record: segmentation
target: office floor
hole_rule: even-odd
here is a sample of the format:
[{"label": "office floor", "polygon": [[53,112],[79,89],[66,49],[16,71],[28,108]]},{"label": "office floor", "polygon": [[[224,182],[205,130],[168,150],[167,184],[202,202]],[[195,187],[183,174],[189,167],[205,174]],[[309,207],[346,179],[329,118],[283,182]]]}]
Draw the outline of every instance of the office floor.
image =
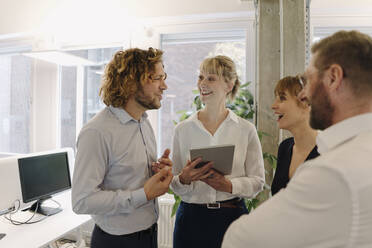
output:
[{"label": "office floor", "polygon": [[90,221],[71,231],[65,235],[61,238],[41,248],[86,248],[90,247],[90,243],[91,235],[94,225],[94,224],[93,220],[90,220]]}]

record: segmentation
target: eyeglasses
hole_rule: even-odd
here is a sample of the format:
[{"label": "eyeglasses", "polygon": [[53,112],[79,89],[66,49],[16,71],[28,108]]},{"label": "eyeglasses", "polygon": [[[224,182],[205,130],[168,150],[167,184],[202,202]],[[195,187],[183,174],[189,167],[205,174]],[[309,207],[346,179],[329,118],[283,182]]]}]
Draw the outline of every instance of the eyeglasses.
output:
[{"label": "eyeglasses", "polygon": [[165,81],[167,77],[167,73],[164,73],[164,75],[160,75],[156,76],[150,75],[149,78],[153,81]]},{"label": "eyeglasses", "polygon": [[297,77],[302,89],[305,87],[306,81],[305,77],[302,75],[297,75]]}]

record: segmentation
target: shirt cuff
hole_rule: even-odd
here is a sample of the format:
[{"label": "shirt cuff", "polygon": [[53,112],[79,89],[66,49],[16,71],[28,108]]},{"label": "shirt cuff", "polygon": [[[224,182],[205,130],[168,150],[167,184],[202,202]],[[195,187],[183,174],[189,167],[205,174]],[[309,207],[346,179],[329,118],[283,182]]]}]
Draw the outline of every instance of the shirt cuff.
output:
[{"label": "shirt cuff", "polygon": [[173,177],[171,185],[172,190],[178,195],[182,195],[186,194],[191,191],[192,191],[193,187],[193,182],[190,183],[190,185],[180,183],[179,175]]},{"label": "shirt cuff", "polygon": [[143,205],[148,202],[144,189],[145,188],[141,188],[134,191],[132,191],[131,196],[131,200],[134,208],[137,208]]},{"label": "shirt cuff", "polygon": [[240,189],[240,185],[238,181],[233,179],[230,179],[232,186],[232,194],[235,195],[239,195],[241,191]]}]

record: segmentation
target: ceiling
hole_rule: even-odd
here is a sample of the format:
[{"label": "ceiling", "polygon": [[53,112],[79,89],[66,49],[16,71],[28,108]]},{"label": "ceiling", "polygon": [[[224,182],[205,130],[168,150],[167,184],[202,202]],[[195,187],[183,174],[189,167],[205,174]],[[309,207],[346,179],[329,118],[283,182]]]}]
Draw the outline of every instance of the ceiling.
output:
[{"label": "ceiling", "polygon": [[[110,15],[110,11],[118,15],[134,15],[139,18],[143,18],[169,16],[177,16],[212,13],[221,13],[245,11],[254,11],[253,0],[155,0],[62,0],[0,0],[0,34],[6,34],[31,31],[45,23],[49,16],[59,12],[59,18],[61,22],[68,20],[71,12],[77,12],[84,20],[84,15],[96,11],[93,15],[98,19],[102,17],[102,13]],[[311,14],[342,13],[347,13],[351,12],[355,14],[361,13],[365,15],[372,15],[372,0],[311,0]],[[92,5],[98,7],[92,10]]]}]

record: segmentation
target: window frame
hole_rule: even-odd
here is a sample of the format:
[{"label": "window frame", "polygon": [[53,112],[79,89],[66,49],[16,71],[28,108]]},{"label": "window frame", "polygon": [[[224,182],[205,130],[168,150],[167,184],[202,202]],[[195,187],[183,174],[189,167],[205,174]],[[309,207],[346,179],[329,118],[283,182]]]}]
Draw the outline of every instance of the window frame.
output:
[{"label": "window frame", "polygon": [[[166,17],[152,18],[144,21],[146,28],[141,32],[137,32],[133,34],[131,43],[137,47],[147,48],[151,46],[161,48],[161,43],[163,35],[171,35],[210,32],[219,32],[224,31],[228,32],[232,30],[244,30],[246,33],[246,81],[251,81],[257,90],[256,73],[256,59],[255,52],[256,46],[255,19],[255,15],[254,11],[241,11],[243,12],[209,14],[172,17]],[[161,121],[160,111],[156,110],[151,110],[146,112],[148,112],[150,123],[152,124],[157,142],[158,155],[161,156],[160,146],[161,142],[160,119]]]},{"label": "window frame", "polygon": [[[76,68],[76,102],[75,125],[75,134],[76,132],[75,140],[75,144],[79,134],[81,130],[84,125],[84,104],[86,89],[85,90],[86,83],[85,85],[86,79],[86,66],[82,65],[78,65]],[[117,47],[121,49],[125,49],[125,44],[111,43],[112,44],[107,44],[100,46],[99,45],[95,46],[90,46],[68,47],[64,47],[63,51],[83,50],[94,49],[115,48]],[[59,114],[58,124],[59,124],[58,131],[57,129],[59,140],[58,147],[62,146],[61,142],[61,138],[62,132],[60,125],[61,121],[61,114]],[[61,89],[62,66],[59,65],[59,80],[58,84]],[[63,92],[59,91],[59,104],[58,108],[61,113],[61,105],[62,93]]]}]

